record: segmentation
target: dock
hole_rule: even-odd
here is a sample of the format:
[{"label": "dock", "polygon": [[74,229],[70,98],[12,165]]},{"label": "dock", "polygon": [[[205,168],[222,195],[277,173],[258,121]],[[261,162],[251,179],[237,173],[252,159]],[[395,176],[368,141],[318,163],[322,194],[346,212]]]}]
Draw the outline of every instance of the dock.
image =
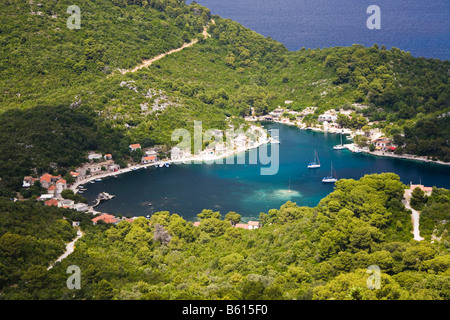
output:
[{"label": "dock", "polygon": [[91,207],[93,208],[97,206],[103,201],[109,200],[115,197],[114,195],[110,195],[109,193],[103,192],[99,194],[95,200],[94,204]]}]

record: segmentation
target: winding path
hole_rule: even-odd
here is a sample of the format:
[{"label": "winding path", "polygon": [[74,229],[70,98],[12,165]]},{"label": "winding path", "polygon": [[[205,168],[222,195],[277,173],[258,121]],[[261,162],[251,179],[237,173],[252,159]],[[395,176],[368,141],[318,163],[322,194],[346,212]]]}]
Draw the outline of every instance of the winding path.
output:
[{"label": "winding path", "polygon": [[74,245],[77,240],[82,237],[83,234],[79,228],[77,231],[77,235],[74,240],[73,240],[69,243],[66,246],[66,251],[53,263],[46,269],[49,270],[56,264],[56,263],[61,261],[70,255],[74,250]]},{"label": "winding path", "polygon": [[412,208],[410,204],[411,192],[411,190],[407,189],[404,194],[405,201],[404,202],[406,208],[412,211],[411,217],[413,226],[413,230],[414,238],[415,240],[420,241],[424,239],[424,238],[420,236],[419,226],[419,222],[420,212]]},{"label": "winding path", "polygon": [[[121,70],[121,74],[125,74],[129,72],[135,72],[141,69],[149,66],[154,62],[159,60],[166,56],[176,52],[178,52],[184,49],[193,45],[198,42],[198,39],[195,39],[188,43],[185,43],[180,47],[159,55],[151,59],[147,60],[143,60],[142,64],[138,65],[134,69],[130,70]],[[209,22],[204,28],[202,32],[203,37],[206,39],[211,36],[209,35],[207,31],[209,27]],[[215,24],[215,20],[211,20],[211,24]]]}]

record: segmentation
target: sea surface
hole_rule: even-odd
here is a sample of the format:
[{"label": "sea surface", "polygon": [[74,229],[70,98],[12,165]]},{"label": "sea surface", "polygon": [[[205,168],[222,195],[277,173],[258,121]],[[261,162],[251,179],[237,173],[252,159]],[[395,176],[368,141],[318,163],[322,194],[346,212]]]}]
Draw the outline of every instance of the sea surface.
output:
[{"label": "sea surface", "polygon": [[[395,47],[409,52],[416,57],[437,58],[443,60],[450,60],[450,0],[444,0],[333,0],[197,0],[197,3],[209,8],[213,14],[236,21],[258,33],[276,40],[282,43],[290,50],[295,51],[303,48],[319,48],[341,46],[350,46],[356,43],[371,47],[375,42],[380,46],[384,44],[388,49]],[[376,5],[380,8],[381,16],[381,29],[368,30],[366,22],[372,14],[367,14],[367,8],[371,5]],[[193,1],[187,0],[186,4]]]},{"label": "sea surface", "polygon": [[[280,124],[266,124],[265,129],[278,129],[281,143],[277,145],[279,149],[279,168],[276,175],[260,175],[260,169],[269,167],[269,165],[251,163],[247,152],[244,164],[201,164],[181,164],[168,167],[141,169],[113,177],[105,178],[100,182],[86,184],[87,190],[83,194],[91,204],[100,192],[107,192],[116,196],[111,200],[101,203],[95,210],[112,214],[121,214],[125,216],[146,216],[158,211],[167,211],[181,215],[187,220],[195,220],[197,214],[204,209],[219,211],[223,216],[230,211],[235,211],[242,215],[244,221],[258,218],[260,212],[266,212],[273,208],[278,208],[289,200],[301,206],[316,206],[320,200],[334,190],[334,184],[325,184],[321,182],[322,177],[329,175],[332,162],[338,179],[349,178],[358,179],[366,174],[386,172],[396,172],[405,184],[422,182],[425,186],[436,186],[450,189],[450,166],[394,158],[378,157],[366,154],[357,154],[347,150],[333,150],[333,145],[340,143],[340,135],[336,134],[307,131]],[[318,169],[308,169],[307,165],[314,157],[316,151],[322,166]],[[344,136],[344,143],[349,141]]]}]

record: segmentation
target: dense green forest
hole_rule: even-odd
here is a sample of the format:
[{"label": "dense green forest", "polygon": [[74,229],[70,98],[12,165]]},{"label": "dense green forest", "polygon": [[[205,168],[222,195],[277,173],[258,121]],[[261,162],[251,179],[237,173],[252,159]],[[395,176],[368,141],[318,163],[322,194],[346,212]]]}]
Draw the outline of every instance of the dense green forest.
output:
[{"label": "dense green forest", "polygon": [[22,283],[28,283],[33,286],[43,288],[42,277],[47,277],[47,266],[64,252],[65,244],[75,237],[76,232],[72,226],[72,220],[81,221],[83,225],[90,222],[89,215],[77,213],[73,211],[55,207],[46,207],[42,204],[34,201],[14,202],[0,198],[0,287]]},{"label": "dense green forest", "polygon": [[[344,179],[337,182],[335,191],[320,201],[316,208],[302,207],[290,202],[259,216],[263,226],[255,230],[236,229],[231,224],[239,221],[239,213],[231,212],[226,214],[206,209],[199,213],[200,225],[196,227],[175,213],[158,212],[148,220],[141,216],[132,222],[123,221],[115,225],[100,224],[93,226],[86,222],[81,223],[85,235],[77,242],[75,252],[48,272],[37,272],[33,282],[29,282],[24,275],[14,282],[16,286],[3,287],[0,298],[5,299],[246,299],[315,299],[386,299],[390,300],[413,299],[450,300],[450,256],[448,252],[448,228],[439,234],[441,239],[432,243],[428,239],[420,242],[413,240],[410,212],[406,211],[401,201],[405,187],[394,173],[365,175],[361,180]],[[32,221],[38,230],[45,224],[44,219],[55,219],[56,212],[43,213],[44,208],[26,203],[20,204],[39,214],[31,214],[28,222],[16,218],[17,228],[5,230],[2,225],[0,242],[1,258],[10,253],[11,246],[4,247],[3,242],[9,241],[12,233],[22,234],[20,230]],[[449,190],[435,189],[431,198],[436,198],[440,206],[430,204],[427,216],[433,216],[434,225],[440,225],[439,211],[450,204]],[[71,291],[66,287],[67,269],[72,264],[81,268],[81,289]],[[376,264],[381,270],[381,288],[372,290],[367,287],[367,268]],[[9,203],[0,209],[16,212],[22,210],[17,203]],[[19,242],[14,245],[18,256],[24,255]],[[23,260],[28,266],[37,263],[24,256]],[[5,279],[4,285],[12,280]]]},{"label": "dense green forest", "polygon": [[[252,113],[263,114],[291,100],[290,108],[299,111],[310,106],[317,107],[314,117],[329,109],[350,108],[353,102],[368,105],[361,113],[394,140],[398,153],[405,152],[450,161],[450,116],[448,73],[450,62],[415,57],[396,48],[387,49],[382,45],[308,49],[290,52],[282,44],[258,34],[233,21],[210,15],[208,8],[175,0],[79,0],[81,29],[67,28],[69,0],[35,2],[26,0],[0,1],[0,197],[12,197],[20,188],[23,176],[45,172],[65,174],[85,161],[88,150],[110,153],[122,167],[133,158],[127,146],[134,142],[146,147],[158,144],[172,146],[171,133],[176,128],[193,129],[193,120],[203,121],[203,129],[243,125],[243,117]],[[149,219],[140,218],[131,223],[124,221],[117,225],[91,224],[89,215],[66,209],[47,207],[33,200],[16,202],[0,198],[0,299],[450,299],[448,214],[450,203],[449,190],[435,189],[430,197],[418,194],[415,205],[421,210],[421,231],[425,241],[413,241],[410,212],[406,211],[401,201],[405,187],[395,174],[367,175],[358,181],[339,180],[336,189],[314,208],[302,207],[290,202],[260,215],[262,228],[255,230],[236,229],[231,225],[239,220],[239,213],[221,213],[206,209],[198,215],[201,225],[196,227],[175,213],[159,212]],[[47,272],[48,265],[64,251],[64,244],[75,236],[71,221],[80,221],[85,234],[78,242],[74,253]],[[166,52],[198,38],[195,45],[168,56],[134,73],[122,73],[159,54]],[[82,288],[74,291],[66,287],[66,267],[73,264],[82,269]],[[378,265],[382,272],[382,289],[367,289],[368,265]],[[205,25],[210,37],[200,35]]]}]

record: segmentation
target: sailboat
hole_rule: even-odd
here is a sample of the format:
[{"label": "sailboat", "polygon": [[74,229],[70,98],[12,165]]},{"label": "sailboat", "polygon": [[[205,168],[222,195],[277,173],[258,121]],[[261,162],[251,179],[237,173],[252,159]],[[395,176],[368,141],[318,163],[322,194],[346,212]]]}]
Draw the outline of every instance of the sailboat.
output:
[{"label": "sailboat", "polygon": [[316,150],[315,151],[315,157],[313,161],[314,162],[312,162],[308,164],[308,168],[320,168],[320,163]]},{"label": "sailboat", "polygon": [[343,145],[342,138],[342,133],[341,136],[341,143],[342,144],[333,146],[334,151],[335,150],[338,150],[345,149],[345,146]]},{"label": "sailboat", "polygon": [[[334,170],[333,169],[333,165],[331,161],[331,169],[330,176],[327,176],[322,179],[322,182],[325,183],[333,183],[337,181],[338,179],[336,178],[336,174]],[[334,172],[334,177],[333,175]]]}]

